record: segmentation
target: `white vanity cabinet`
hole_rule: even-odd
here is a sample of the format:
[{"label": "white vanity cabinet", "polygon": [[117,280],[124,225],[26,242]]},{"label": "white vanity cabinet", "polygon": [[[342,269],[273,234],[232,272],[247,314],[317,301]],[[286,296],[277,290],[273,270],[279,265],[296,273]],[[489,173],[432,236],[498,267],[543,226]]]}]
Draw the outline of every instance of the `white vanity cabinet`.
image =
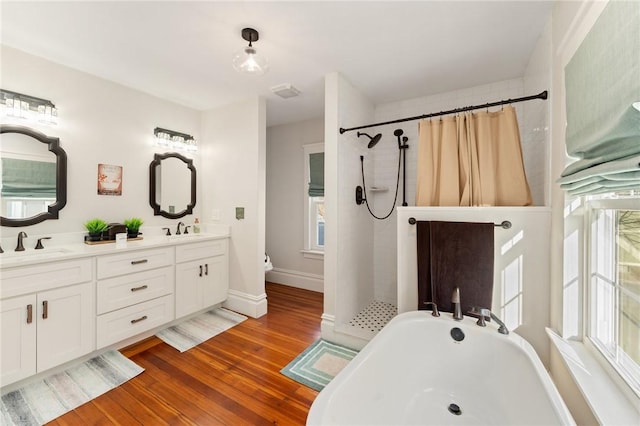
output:
[{"label": "white vanity cabinet", "polygon": [[0,297],[0,322],[1,332],[0,385],[4,386],[89,353],[95,349],[95,302],[92,278],[91,259],[82,259],[8,269],[2,271],[2,285]]},{"label": "white vanity cabinet", "polygon": [[228,277],[228,239],[219,239],[176,246],[176,319],[222,302],[227,298],[229,282]]},{"label": "white vanity cabinet", "polygon": [[163,247],[101,256],[97,257],[97,348],[103,348],[174,320],[174,247]]}]

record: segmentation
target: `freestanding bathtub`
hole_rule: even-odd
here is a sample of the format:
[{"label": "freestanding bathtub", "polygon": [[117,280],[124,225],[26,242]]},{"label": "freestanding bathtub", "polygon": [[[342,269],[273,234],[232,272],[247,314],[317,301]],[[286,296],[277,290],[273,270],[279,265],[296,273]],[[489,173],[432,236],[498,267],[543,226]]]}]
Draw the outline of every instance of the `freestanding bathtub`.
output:
[{"label": "freestanding bathtub", "polygon": [[447,312],[438,318],[430,316],[430,311],[414,311],[399,315],[387,324],[339,374],[321,391],[311,407],[306,425],[542,425],[575,424],[552,381],[531,345],[513,332],[508,335],[499,334],[495,323],[487,323],[487,327],[476,326],[474,318],[466,317],[461,321],[454,321]]}]

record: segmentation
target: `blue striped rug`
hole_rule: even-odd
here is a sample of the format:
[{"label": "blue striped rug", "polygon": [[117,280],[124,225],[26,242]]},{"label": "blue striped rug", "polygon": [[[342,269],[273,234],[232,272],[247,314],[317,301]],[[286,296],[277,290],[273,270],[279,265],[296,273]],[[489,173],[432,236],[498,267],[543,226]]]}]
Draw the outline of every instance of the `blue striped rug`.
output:
[{"label": "blue striped rug", "polygon": [[50,421],[116,387],[141,373],[144,369],[116,351],[110,351],[66,370],[2,395],[0,405],[0,424],[22,426],[41,425]]},{"label": "blue striped rug", "polygon": [[318,391],[322,390],[355,356],[359,352],[320,339],[315,342],[299,355],[285,367],[281,371],[282,374],[298,382]]},{"label": "blue striped rug", "polygon": [[184,352],[246,320],[246,316],[237,313],[223,308],[218,308],[204,313],[176,325],[162,330],[155,335],[181,352]]}]

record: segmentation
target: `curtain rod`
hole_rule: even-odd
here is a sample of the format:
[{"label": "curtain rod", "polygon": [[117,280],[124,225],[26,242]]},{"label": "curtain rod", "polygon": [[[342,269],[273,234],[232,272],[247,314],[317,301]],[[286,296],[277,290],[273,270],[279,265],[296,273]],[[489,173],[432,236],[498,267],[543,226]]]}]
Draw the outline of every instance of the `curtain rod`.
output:
[{"label": "curtain rod", "polygon": [[450,110],[416,116],[389,121],[348,128],[340,128],[339,130],[340,134],[350,131],[385,125],[434,117],[439,116],[463,112],[472,110],[488,108],[490,107],[537,99],[547,100],[548,96],[548,91],[545,90],[539,94],[512,99],[503,100],[479,105],[463,107]]}]

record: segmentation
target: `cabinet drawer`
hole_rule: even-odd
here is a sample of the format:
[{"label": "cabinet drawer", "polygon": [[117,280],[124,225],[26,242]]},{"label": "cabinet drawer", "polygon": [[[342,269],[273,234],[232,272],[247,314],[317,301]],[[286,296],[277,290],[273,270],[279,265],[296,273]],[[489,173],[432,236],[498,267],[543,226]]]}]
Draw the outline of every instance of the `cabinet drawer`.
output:
[{"label": "cabinet drawer", "polygon": [[220,239],[182,245],[176,246],[176,263],[199,259],[212,256],[225,255],[228,250],[228,239]]},{"label": "cabinet drawer", "polygon": [[174,293],[174,268],[171,266],[161,268],[137,273],[98,281],[97,286],[97,314],[101,314],[166,295]]},{"label": "cabinet drawer", "polygon": [[174,318],[174,299],[173,295],[167,295],[159,298],[98,316],[97,321],[97,348],[99,349],[112,344],[144,332],[172,321]]},{"label": "cabinet drawer", "polygon": [[2,273],[2,284],[0,287],[0,298],[14,297],[20,295],[91,281],[92,279],[92,258],[47,263],[3,270]]},{"label": "cabinet drawer", "polygon": [[174,261],[174,252],[172,247],[163,248],[124,252],[126,253],[101,256],[97,258],[97,278],[99,279],[128,274],[157,268],[171,265]]}]

